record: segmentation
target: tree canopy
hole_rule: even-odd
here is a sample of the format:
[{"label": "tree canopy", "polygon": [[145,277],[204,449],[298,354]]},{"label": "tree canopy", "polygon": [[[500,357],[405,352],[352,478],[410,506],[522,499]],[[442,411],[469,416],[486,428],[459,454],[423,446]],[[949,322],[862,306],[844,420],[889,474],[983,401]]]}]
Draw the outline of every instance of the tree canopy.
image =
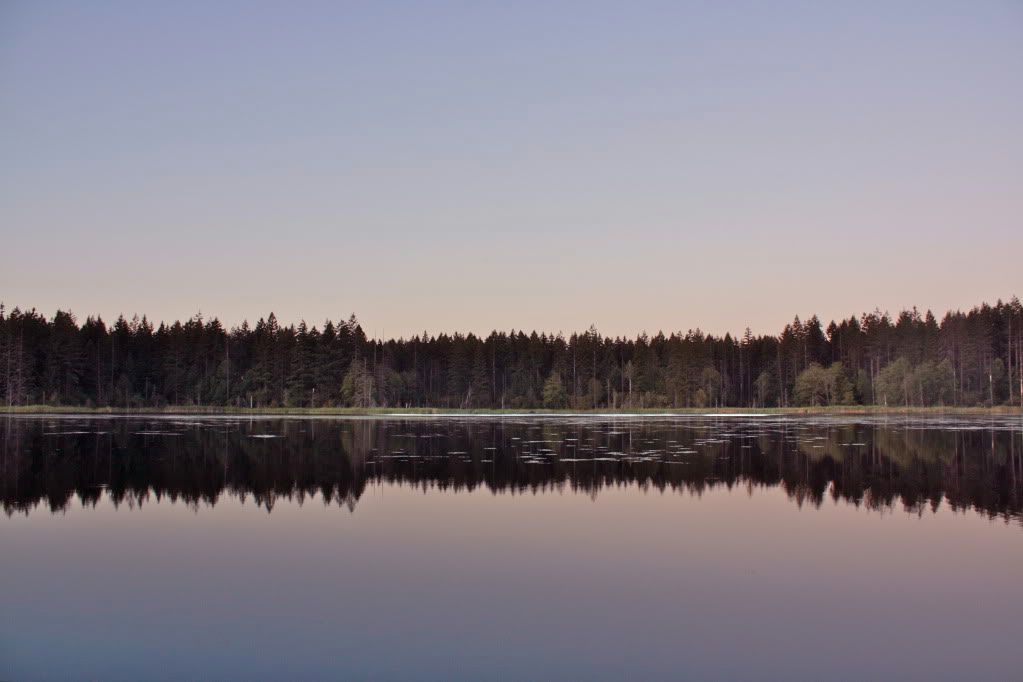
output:
[{"label": "tree canopy", "polygon": [[877,311],[823,325],[817,317],[796,318],[776,335],[712,336],[697,329],[628,338],[602,336],[595,328],[573,335],[495,331],[486,336],[459,333],[415,336],[409,339],[368,339],[355,316],[316,325],[281,325],[274,314],[227,330],[216,318],[154,324],[145,317],[119,318],[111,325],[92,315],[81,322],[70,311],[58,311],[49,319],[33,310],[0,308],[0,397],[6,405],[34,404],[126,407],[211,406],[519,408],[548,407],[619,409],[688,407],[871,404],[895,406],[1020,404],[1023,391],[1023,306],[1016,299],[945,314],[941,320],[913,309],[894,316]]}]

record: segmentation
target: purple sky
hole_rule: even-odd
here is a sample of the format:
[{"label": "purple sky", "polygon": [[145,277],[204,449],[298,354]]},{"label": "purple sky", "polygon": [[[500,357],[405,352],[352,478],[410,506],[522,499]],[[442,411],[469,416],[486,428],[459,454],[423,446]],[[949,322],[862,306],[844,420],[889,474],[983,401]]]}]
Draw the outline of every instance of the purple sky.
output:
[{"label": "purple sky", "polygon": [[197,311],[235,323],[274,311],[284,321],[336,319],[355,311],[371,335],[520,328],[573,331],[595,324],[607,334],[684,329],[775,332],[795,314],[831,317],[916,305],[942,310],[1023,294],[1023,8],[1020,2],[710,3],[33,3],[10,1],[0,7],[0,301],[52,313],[58,307],[85,314],[147,313],[156,320],[189,317]]}]

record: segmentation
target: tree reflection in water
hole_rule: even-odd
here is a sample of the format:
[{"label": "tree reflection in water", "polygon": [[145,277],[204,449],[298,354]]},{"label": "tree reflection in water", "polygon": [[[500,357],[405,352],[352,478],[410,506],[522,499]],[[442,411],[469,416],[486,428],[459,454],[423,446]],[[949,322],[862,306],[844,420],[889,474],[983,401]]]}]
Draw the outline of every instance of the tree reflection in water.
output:
[{"label": "tree reflection in water", "polygon": [[93,506],[106,496],[116,505],[138,506],[164,498],[194,506],[215,505],[224,493],[253,501],[271,512],[278,497],[302,501],[310,497],[354,510],[367,486],[386,483],[443,491],[484,489],[509,494],[575,490],[597,496],[606,485],[697,493],[720,486],[753,488],[780,486],[797,505],[817,507],[828,497],[880,511],[900,507],[918,514],[942,504],[1020,522],[1023,487],[1023,434],[1019,418],[949,419],[879,418],[531,418],[292,419],[186,418],[10,418],[0,419],[0,499],[6,514],[26,513],[41,506],[57,514],[76,502]]}]

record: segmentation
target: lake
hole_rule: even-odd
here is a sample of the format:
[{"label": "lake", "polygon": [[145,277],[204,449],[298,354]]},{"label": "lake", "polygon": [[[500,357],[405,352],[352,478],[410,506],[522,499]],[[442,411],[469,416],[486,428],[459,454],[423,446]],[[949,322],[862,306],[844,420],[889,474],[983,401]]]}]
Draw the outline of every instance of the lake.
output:
[{"label": "lake", "polygon": [[365,679],[1019,679],[1023,581],[1023,420],[1018,416],[936,418],[739,416],[661,417],[426,417],[372,418],[0,417],[0,680]]}]

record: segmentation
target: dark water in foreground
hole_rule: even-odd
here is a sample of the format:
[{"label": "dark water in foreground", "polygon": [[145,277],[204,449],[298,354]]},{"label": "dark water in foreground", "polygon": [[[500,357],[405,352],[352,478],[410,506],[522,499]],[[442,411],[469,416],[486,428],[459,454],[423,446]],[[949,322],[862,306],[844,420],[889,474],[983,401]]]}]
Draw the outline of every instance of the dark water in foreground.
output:
[{"label": "dark water in foreground", "polygon": [[1020,679],[1023,602],[1023,421],[1019,417],[938,419],[653,418],[313,419],[96,419],[0,417],[0,679],[395,679],[706,678],[721,679]]}]

